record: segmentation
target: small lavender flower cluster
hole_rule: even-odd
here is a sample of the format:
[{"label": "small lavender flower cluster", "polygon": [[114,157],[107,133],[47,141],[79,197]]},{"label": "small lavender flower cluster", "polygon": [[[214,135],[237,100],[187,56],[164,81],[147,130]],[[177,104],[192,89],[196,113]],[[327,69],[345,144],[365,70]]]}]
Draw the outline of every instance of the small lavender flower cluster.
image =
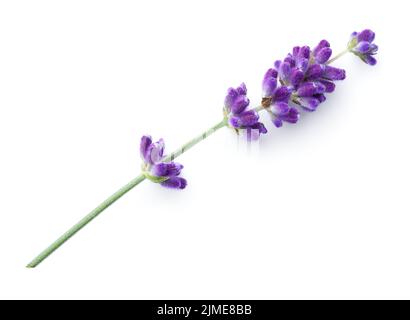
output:
[{"label": "small lavender flower cluster", "polygon": [[160,183],[162,186],[175,189],[183,189],[187,186],[187,181],[179,176],[184,165],[174,162],[164,162],[164,154],[165,144],[163,138],[153,144],[151,136],[144,136],[141,138],[140,149],[140,154],[143,161],[142,170],[146,178],[156,183]]},{"label": "small lavender flower cluster", "polygon": [[368,29],[366,29],[359,33],[355,31],[351,36],[348,46],[348,50],[350,51],[362,59],[366,63],[373,66],[377,64],[377,60],[373,57],[378,53],[378,46],[372,42],[375,40],[375,33]]},{"label": "small lavender flower cluster", "polygon": [[241,129],[247,130],[247,133],[256,132],[258,137],[261,134],[266,134],[267,130],[263,124],[264,123],[259,122],[259,113],[255,110],[249,110],[248,107],[250,103],[249,99],[247,97],[247,88],[243,82],[237,89],[229,88],[225,101],[224,114],[229,120],[229,124],[237,131]]}]

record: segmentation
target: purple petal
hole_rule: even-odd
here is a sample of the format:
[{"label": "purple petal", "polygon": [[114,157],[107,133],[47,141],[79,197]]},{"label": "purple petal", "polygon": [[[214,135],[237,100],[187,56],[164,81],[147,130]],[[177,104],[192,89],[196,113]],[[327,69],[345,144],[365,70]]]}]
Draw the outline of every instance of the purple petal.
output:
[{"label": "purple petal", "polygon": [[174,162],[170,162],[168,168],[168,176],[178,176],[181,172],[181,170],[185,167],[182,164]]},{"label": "purple petal", "polygon": [[324,66],[323,66],[319,64],[312,64],[308,69],[306,73],[306,77],[312,79],[317,79],[321,77],[323,75],[324,71]]},{"label": "purple petal", "polygon": [[186,187],[187,183],[186,179],[179,177],[172,177],[167,180],[161,183],[161,185],[168,188],[177,189],[183,189]]},{"label": "purple petal", "polygon": [[235,117],[230,117],[229,120],[230,125],[235,128],[240,128],[241,125],[240,120],[237,116],[233,116]]},{"label": "purple petal", "polygon": [[296,66],[296,62],[292,55],[289,54],[284,60],[284,62],[288,63],[291,67],[292,68],[294,68]]},{"label": "purple petal", "polygon": [[277,86],[277,79],[275,78],[270,78],[264,80],[262,89],[263,97],[272,97],[274,93]]},{"label": "purple petal", "polygon": [[183,165],[178,163],[172,162],[168,163],[161,163],[154,165],[151,169],[151,173],[155,176],[161,177],[170,176],[178,176],[183,168]]},{"label": "purple petal", "polygon": [[302,46],[304,47],[300,48],[299,55],[298,53],[299,57],[306,59],[309,59],[310,57],[310,47],[308,46]]},{"label": "purple petal", "polygon": [[315,57],[317,62],[321,64],[323,64],[328,61],[332,54],[332,49],[327,47],[320,50]]},{"label": "purple petal", "polygon": [[317,99],[312,97],[301,98],[302,107],[307,111],[312,112],[316,110],[320,103],[321,102]]},{"label": "purple petal", "polygon": [[288,87],[284,86],[280,87],[275,91],[273,98],[274,98],[274,101],[282,101],[286,102],[289,100],[291,93],[290,89]]},{"label": "purple petal", "polygon": [[273,105],[272,106],[272,112],[276,115],[283,115],[288,113],[290,108],[288,104],[284,102],[278,102]]},{"label": "purple petal", "polygon": [[246,95],[247,93],[247,89],[245,83],[241,83],[239,87],[237,89],[238,94],[241,95]]},{"label": "purple petal", "polygon": [[275,127],[279,128],[283,126],[283,124],[282,120],[281,120],[278,118],[274,118],[272,121],[275,126]]},{"label": "purple petal", "polygon": [[324,48],[328,48],[330,47],[330,43],[326,40],[321,40],[323,41],[320,41],[318,45],[314,48],[313,53],[314,56],[317,56],[318,52],[322,50]]},{"label": "purple petal", "polygon": [[258,123],[254,125],[250,128],[259,130],[259,133],[262,134],[266,134],[268,132],[266,128],[263,123],[259,122]]},{"label": "purple petal", "polygon": [[278,76],[278,71],[276,69],[272,68],[271,68],[266,72],[265,77],[270,78],[270,77],[277,78]]},{"label": "purple petal", "polygon": [[267,129],[265,127],[262,123],[258,123],[246,129],[247,138],[249,141],[254,140],[258,140],[261,134],[265,134],[267,133]]},{"label": "purple petal", "polygon": [[234,100],[237,98],[238,94],[237,90],[236,90],[233,88],[229,88],[227,94],[226,98],[225,99],[225,107],[229,110],[231,110],[232,105]]},{"label": "purple petal", "polygon": [[358,44],[355,48],[354,50],[360,53],[368,53],[366,52],[370,51],[370,43],[365,41],[363,41],[359,43]]},{"label": "purple petal", "polygon": [[165,163],[158,163],[160,164],[153,165],[151,169],[151,172],[154,176],[161,177],[167,176],[167,172],[168,172],[167,168],[167,164]]},{"label": "purple petal", "polygon": [[320,83],[325,86],[325,91],[326,93],[330,93],[334,92],[336,86],[332,81],[324,80],[320,80]]},{"label": "purple petal", "polygon": [[265,75],[262,85],[263,95],[265,97],[271,97],[273,94],[277,86],[277,71],[273,69],[269,69]]},{"label": "purple petal", "polygon": [[368,64],[372,66],[376,65],[377,64],[377,60],[374,57],[370,55],[366,55],[365,57],[364,55],[364,61]]},{"label": "purple petal", "polygon": [[152,141],[152,137],[150,136],[144,136],[141,138],[140,147],[140,154],[142,158],[146,163],[147,161],[147,153],[148,147],[151,145]]},{"label": "purple petal", "polygon": [[296,124],[299,119],[300,115],[298,110],[294,107],[293,107],[291,108],[290,108],[288,113],[284,116],[280,116],[281,120],[285,121],[289,123]]},{"label": "purple petal", "polygon": [[326,88],[325,85],[320,82],[316,82],[314,83],[316,87],[316,94],[321,94],[325,93]]},{"label": "purple petal", "polygon": [[324,72],[323,77],[330,80],[343,80],[346,78],[346,74],[345,70],[337,68],[330,66],[326,66]]},{"label": "purple petal", "polygon": [[305,83],[301,85],[297,91],[297,95],[301,97],[309,97],[313,96],[316,92],[316,89],[314,83],[310,82],[309,83]]},{"label": "purple petal", "polygon": [[286,62],[283,62],[280,66],[279,70],[279,74],[280,78],[286,81],[289,77],[290,76],[291,68],[290,64]]},{"label": "purple petal", "polygon": [[326,96],[323,94],[318,94],[314,96],[315,98],[319,100],[320,103],[324,103],[322,102],[326,101]]},{"label": "purple petal", "polygon": [[257,123],[259,119],[259,116],[257,112],[253,111],[246,111],[239,115],[238,116],[240,120],[241,126],[248,127],[253,125]]},{"label": "purple petal", "polygon": [[376,54],[378,51],[378,46],[375,44],[371,44],[370,47],[369,52],[371,52],[371,54]]},{"label": "purple petal", "polygon": [[325,87],[323,84],[314,82],[307,82],[309,83],[305,83],[300,86],[297,92],[298,96],[303,97],[310,97],[316,94],[320,94],[325,92]]},{"label": "purple petal", "polygon": [[371,30],[370,29],[366,29],[359,33],[357,37],[358,38],[358,42],[367,41],[365,42],[370,42],[370,43],[374,41],[375,37],[375,33]]},{"label": "purple petal", "polygon": [[303,71],[305,73],[307,70],[309,66],[309,59],[305,58],[302,59],[301,58],[297,64],[297,67]]},{"label": "purple petal", "polygon": [[246,111],[238,115],[234,116],[230,118],[230,123],[233,127],[238,128],[245,127],[249,127],[257,123],[259,119],[259,116],[257,112],[253,111]]},{"label": "purple petal", "polygon": [[246,96],[247,91],[246,86],[243,82],[237,89],[231,88],[228,89],[228,91],[227,95],[225,99],[225,107],[229,110],[227,111],[231,111],[235,113],[239,113],[245,109],[249,104],[249,101]]},{"label": "purple petal", "polygon": [[231,111],[235,114],[239,114],[244,111],[249,104],[250,102],[248,98],[244,95],[239,95],[233,102],[231,106]]},{"label": "purple petal", "polygon": [[148,147],[146,154],[146,162],[151,163],[149,164],[154,164],[160,161],[163,157],[164,150],[165,146],[163,138],[158,141],[159,142],[153,143]]},{"label": "purple petal", "polygon": [[304,77],[304,73],[300,70],[296,68],[293,68],[290,75],[290,81],[293,86],[296,87],[301,83]]}]

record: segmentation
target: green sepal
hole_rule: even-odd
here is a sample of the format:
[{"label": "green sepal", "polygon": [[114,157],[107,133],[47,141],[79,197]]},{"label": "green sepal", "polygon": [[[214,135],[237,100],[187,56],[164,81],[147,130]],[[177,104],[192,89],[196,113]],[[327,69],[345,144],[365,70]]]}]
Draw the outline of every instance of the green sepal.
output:
[{"label": "green sepal", "polygon": [[169,177],[161,177],[152,175],[148,172],[147,171],[143,171],[142,173],[145,177],[146,178],[151,181],[155,183],[161,183],[169,179]]},{"label": "green sepal", "polygon": [[348,44],[348,50],[352,52],[355,47],[356,47],[358,43],[358,39],[356,37],[352,39],[351,39]]}]

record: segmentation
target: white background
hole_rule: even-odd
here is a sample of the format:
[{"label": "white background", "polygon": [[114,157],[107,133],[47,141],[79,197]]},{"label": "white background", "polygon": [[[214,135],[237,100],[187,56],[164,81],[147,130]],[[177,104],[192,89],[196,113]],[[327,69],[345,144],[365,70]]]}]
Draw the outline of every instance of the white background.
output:
[{"label": "white background", "polygon": [[[354,4],[324,1],[83,1],[2,1],[0,5],[0,195],[0,298],[48,298],[203,299],[410,298],[410,267],[409,148],[410,126],[408,42],[407,32],[410,28],[404,1],[358,1]],[[335,52],[343,50],[351,32],[374,28],[380,46],[379,65],[370,68],[354,56],[345,56],[335,65],[347,69],[348,77],[317,113],[304,115],[298,125],[276,129],[268,123],[269,133],[249,153],[230,130],[223,129],[178,159],[185,167],[183,174],[190,184],[185,191],[171,191],[146,181],[112,206],[36,269],[26,269],[25,265],[38,253],[108,196],[139,173],[139,139],[145,133],[165,138],[168,152],[220,120],[224,96],[227,88],[246,81],[253,104],[259,104],[261,77],[274,60],[283,58],[294,45],[315,44],[324,37],[331,42]]]}]

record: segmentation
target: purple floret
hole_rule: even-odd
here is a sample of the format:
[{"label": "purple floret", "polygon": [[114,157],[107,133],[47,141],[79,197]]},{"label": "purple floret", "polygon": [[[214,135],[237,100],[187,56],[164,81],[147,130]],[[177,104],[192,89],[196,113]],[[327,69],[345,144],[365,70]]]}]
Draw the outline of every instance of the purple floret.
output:
[{"label": "purple floret", "polygon": [[268,133],[263,124],[259,120],[259,116],[257,111],[248,109],[250,102],[247,96],[247,90],[246,86],[243,82],[238,88],[229,88],[225,100],[225,106],[224,110],[230,126],[237,130],[247,130],[247,136],[250,137],[249,132],[252,131],[252,135],[253,139],[258,138],[262,134]]},{"label": "purple floret", "polygon": [[262,83],[263,95],[263,100],[262,105],[270,114],[273,123],[276,127],[280,127],[284,124],[282,122],[295,123],[299,120],[299,113],[297,109],[289,107],[289,102],[292,92],[292,87],[290,86],[283,85],[277,80],[280,75],[291,78],[292,77],[297,78],[298,76],[292,75],[291,67],[289,63],[279,64],[278,65],[278,70],[274,69],[269,69],[266,73]]},{"label": "purple floret", "polygon": [[140,149],[140,155],[144,162],[143,167],[143,171],[146,177],[152,181],[159,183],[165,187],[177,189],[183,189],[187,186],[187,181],[179,176],[184,165],[174,162],[162,162],[165,156],[164,154],[165,144],[163,138],[153,144],[151,136],[144,136],[141,138]]},{"label": "purple floret", "polygon": [[357,32],[352,33],[348,46],[349,50],[356,55],[361,58],[361,60],[370,65],[373,66],[377,64],[377,61],[374,56],[378,53],[378,46],[373,43],[376,35],[371,29],[366,29],[359,33]]}]

